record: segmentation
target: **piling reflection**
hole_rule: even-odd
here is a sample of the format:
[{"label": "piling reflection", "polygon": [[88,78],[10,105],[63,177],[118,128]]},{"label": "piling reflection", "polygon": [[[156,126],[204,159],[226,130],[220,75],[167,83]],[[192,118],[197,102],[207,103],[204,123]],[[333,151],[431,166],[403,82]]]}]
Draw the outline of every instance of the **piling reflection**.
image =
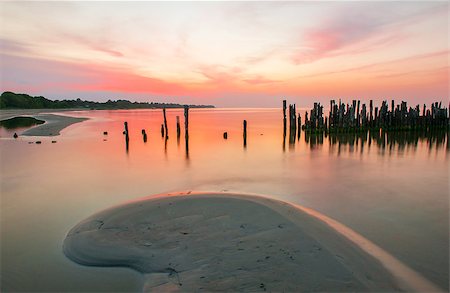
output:
[{"label": "piling reflection", "polygon": [[344,146],[350,152],[358,152],[363,153],[366,147],[369,151],[373,145],[379,150],[381,154],[396,152],[401,153],[405,151],[416,151],[418,147],[419,143],[425,144],[429,150],[447,149],[450,152],[449,137],[448,131],[444,130],[404,132],[390,132],[382,131],[369,131],[341,134],[328,134],[328,137],[322,134],[312,134],[305,131],[305,142],[312,148],[319,144],[323,144],[324,138],[328,140],[330,152],[339,154]]},{"label": "piling reflection", "polygon": [[126,154],[130,153],[129,152],[129,136],[127,135],[125,135],[125,144]]},{"label": "piling reflection", "polygon": [[189,137],[187,134],[185,137],[185,157],[186,161],[189,161]]}]

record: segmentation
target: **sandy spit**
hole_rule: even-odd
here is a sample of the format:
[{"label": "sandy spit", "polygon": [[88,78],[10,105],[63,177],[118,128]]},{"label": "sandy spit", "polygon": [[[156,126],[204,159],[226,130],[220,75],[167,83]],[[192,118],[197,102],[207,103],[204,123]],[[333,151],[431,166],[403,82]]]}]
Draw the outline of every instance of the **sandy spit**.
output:
[{"label": "sandy spit", "polygon": [[145,274],[144,291],[184,291],[188,292],[207,291],[276,291],[299,292],[309,291],[384,292],[411,290],[408,286],[400,282],[375,258],[321,220],[288,203],[257,196],[221,193],[180,193],[146,198],[118,206],[98,213],[81,222],[69,231],[63,245],[63,250],[67,257],[80,264],[94,266],[126,266]]},{"label": "sandy spit", "polygon": [[[55,136],[59,135],[61,130],[73,124],[81,122],[86,120],[89,118],[80,118],[60,115],[50,114],[44,114],[46,110],[38,109],[23,109],[18,110],[0,110],[0,120],[3,120],[15,117],[23,116],[27,116],[35,118],[41,120],[45,121],[45,123],[31,128],[26,130],[18,135],[31,136]],[[55,110],[48,110],[46,111],[50,111],[55,112]],[[57,112],[65,112],[63,111],[56,111]]]}]

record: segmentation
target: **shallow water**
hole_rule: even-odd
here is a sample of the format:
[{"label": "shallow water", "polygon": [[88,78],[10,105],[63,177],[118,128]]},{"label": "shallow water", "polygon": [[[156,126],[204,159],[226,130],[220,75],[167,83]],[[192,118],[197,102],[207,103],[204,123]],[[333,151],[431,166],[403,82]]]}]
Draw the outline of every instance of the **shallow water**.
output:
[{"label": "shallow water", "polygon": [[[169,139],[165,140],[161,135],[160,129],[163,119],[161,110],[89,111],[66,113],[91,119],[63,130],[60,136],[51,138],[20,137],[16,139],[1,137],[1,249],[2,291],[111,291],[138,290],[142,287],[140,275],[127,268],[95,268],[79,266],[66,259],[61,250],[62,241],[70,228],[94,212],[131,199],[152,194],[186,190],[244,192],[264,194],[314,209],[355,230],[440,287],[448,291],[449,203],[449,151],[446,133],[423,136],[409,133],[364,136],[312,137],[303,134],[299,137],[283,139],[282,114],[280,109],[191,109],[189,119],[189,139],[187,149],[183,126],[181,138],[177,140],[175,118],[178,114],[183,124],[183,111],[169,109],[168,113]],[[244,147],[242,133],[242,119],[248,120],[248,139]],[[124,121],[128,121],[130,132],[128,149],[122,132]],[[141,131],[145,128],[148,136],[147,143],[143,141]],[[222,133],[228,131],[228,139],[224,141]],[[41,145],[27,143],[41,139]]]}]

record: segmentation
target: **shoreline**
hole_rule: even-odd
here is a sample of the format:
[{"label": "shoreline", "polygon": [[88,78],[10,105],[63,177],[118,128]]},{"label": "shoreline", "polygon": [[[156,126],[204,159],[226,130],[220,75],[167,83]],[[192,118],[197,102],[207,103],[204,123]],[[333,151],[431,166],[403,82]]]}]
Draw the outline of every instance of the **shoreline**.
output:
[{"label": "shoreline", "polygon": [[82,118],[53,114],[48,112],[61,112],[74,111],[74,109],[61,110],[54,111],[50,109],[29,109],[31,110],[25,109],[21,110],[4,110],[0,111],[0,120],[4,120],[16,117],[32,117],[46,122],[43,124],[37,125],[18,133],[21,136],[57,136],[61,134],[59,132],[73,124],[75,124],[89,119],[87,118]]},{"label": "shoreline", "polygon": [[383,265],[375,255],[370,255],[356,243],[323,220],[304,210],[288,203],[259,196],[239,194],[215,193],[182,193],[157,195],[125,203],[93,215],[72,228],[64,241],[63,250],[68,258],[80,264],[92,266],[126,266],[141,272],[145,277],[144,291],[155,290],[197,291],[202,290],[263,291],[267,290],[308,291],[411,291],[434,287],[420,287],[414,279],[407,282]]}]

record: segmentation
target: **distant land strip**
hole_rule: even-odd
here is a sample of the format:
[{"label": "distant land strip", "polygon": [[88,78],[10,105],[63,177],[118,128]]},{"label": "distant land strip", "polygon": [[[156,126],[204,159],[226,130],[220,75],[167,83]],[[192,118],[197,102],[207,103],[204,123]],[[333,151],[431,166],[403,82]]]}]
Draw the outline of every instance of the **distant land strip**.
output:
[{"label": "distant land strip", "polygon": [[[42,96],[38,96],[34,97],[27,94],[21,94],[5,91],[0,95],[0,109],[67,109],[71,108],[90,109],[94,109],[98,110],[103,109],[148,109],[171,108],[182,108],[186,105],[181,104],[171,103],[139,102],[133,102],[126,100],[117,100],[115,101],[109,100],[103,103],[102,102],[86,101],[80,99],[72,100],[50,100]],[[216,106],[210,105],[187,105],[191,108],[213,108]]]}]

